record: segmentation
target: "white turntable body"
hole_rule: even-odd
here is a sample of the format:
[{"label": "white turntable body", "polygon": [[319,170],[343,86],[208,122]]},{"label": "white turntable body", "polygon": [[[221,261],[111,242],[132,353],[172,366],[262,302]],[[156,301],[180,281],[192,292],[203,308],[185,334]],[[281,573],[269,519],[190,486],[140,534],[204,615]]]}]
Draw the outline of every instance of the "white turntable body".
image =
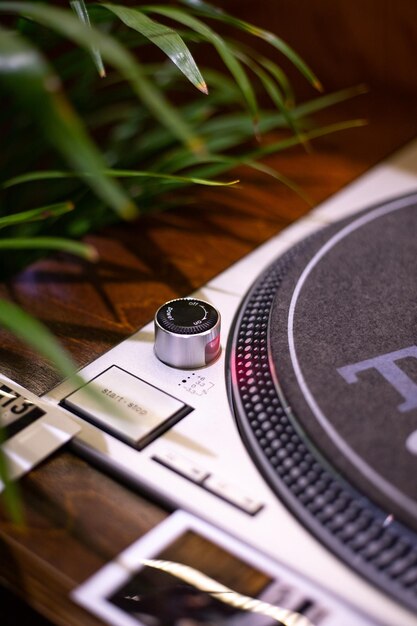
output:
[{"label": "white turntable body", "polygon": [[[417,626],[417,617],[356,574],[335,557],[298,522],[267,485],[242,442],[227,397],[225,375],[225,351],[230,327],[245,293],[264,268],[294,244],[326,225],[386,199],[417,190],[417,143],[413,143],[370,171],[208,283],[191,296],[210,302],[220,311],[222,319],[221,341],[222,351],[220,358],[205,368],[193,370],[180,370],[165,365],[156,358],[153,347],[154,331],[152,322],[81,370],[80,375],[86,382],[93,381],[110,402],[125,406],[128,395],[130,412],[124,421],[109,416],[105,407],[96,404],[96,400],[67,381],[52,390],[46,398],[56,405],[68,397],[67,406],[76,411],[81,431],[75,441],[75,449],[115,474],[173,508],[187,511],[218,527],[323,588],[332,597],[340,598],[347,608],[345,618],[326,621],[322,624],[383,624],[391,626]],[[134,415],[144,415],[150,407],[152,411],[151,421],[137,431]],[[142,437],[146,444],[137,449],[128,443]],[[161,435],[148,437],[149,433],[162,431],[165,422],[170,425]],[[185,415],[169,424],[173,414]],[[74,412],[60,409],[72,416]]]}]

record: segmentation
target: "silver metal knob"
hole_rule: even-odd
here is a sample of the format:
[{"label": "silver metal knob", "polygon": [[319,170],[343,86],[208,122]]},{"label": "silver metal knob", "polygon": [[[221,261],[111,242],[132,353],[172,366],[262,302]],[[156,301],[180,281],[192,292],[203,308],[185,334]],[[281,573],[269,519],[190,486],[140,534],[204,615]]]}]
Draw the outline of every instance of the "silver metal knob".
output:
[{"label": "silver metal knob", "polygon": [[156,356],[166,364],[179,369],[192,369],[206,366],[216,359],[220,353],[220,314],[210,303],[194,298],[182,298],[169,301],[159,308],[155,315],[155,343],[154,348]]}]

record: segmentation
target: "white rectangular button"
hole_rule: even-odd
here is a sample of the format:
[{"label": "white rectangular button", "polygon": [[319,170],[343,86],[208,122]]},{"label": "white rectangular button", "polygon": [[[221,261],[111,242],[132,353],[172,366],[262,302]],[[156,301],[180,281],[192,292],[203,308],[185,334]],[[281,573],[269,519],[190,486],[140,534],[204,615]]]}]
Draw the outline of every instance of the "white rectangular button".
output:
[{"label": "white rectangular button", "polygon": [[216,476],[212,475],[204,481],[203,486],[208,490],[248,513],[254,515],[263,507],[262,503],[241,492],[240,489]]},{"label": "white rectangular button", "polygon": [[[68,396],[63,402],[64,406],[72,410],[79,415],[88,419],[100,427],[137,448],[141,449],[179,419],[192,410],[189,406],[117,366],[112,366],[79,389]],[[100,399],[88,393],[88,389],[93,389],[107,401],[101,404]]]},{"label": "white rectangular button", "polygon": [[153,456],[153,459],[180,474],[193,482],[200,483],[209,475],[209,472],[197,466],[191,461],[181,455],[168,451],[163,451]]}]

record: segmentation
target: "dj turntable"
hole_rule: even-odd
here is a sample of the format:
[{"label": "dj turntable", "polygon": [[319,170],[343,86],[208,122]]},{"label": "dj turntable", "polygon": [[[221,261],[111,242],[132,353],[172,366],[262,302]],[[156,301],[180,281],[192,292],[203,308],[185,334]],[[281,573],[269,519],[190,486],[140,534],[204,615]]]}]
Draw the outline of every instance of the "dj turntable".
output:
[{"label": "dj turntable", "polygon": [[[152,322],[80,371],[86,385],[79,387],[65,381],[47,396],[83,426],[73,445],[79,453],[173,508],[189,512],[284,568],[292,578],[313,584],[328,610],[316,615],[318,625],[379,624],[402,626],[417,625],[417,143],[377,167],[190,296],[163,304]],[[107,400],[103,403],[88,391],[92,386]]]}]

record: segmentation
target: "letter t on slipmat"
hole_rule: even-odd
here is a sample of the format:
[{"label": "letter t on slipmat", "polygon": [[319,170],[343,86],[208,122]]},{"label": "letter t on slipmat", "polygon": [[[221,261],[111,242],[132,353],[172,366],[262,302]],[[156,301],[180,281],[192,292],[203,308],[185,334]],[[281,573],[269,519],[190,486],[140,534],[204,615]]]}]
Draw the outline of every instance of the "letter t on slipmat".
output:
[{"label": "letter t on slipmat", "polygon": [[417,408],[417,385],[395,362],[407,358],[417,358],[417,346],[411,346],[403,349],[378,356],[353,364],[348,365],[337,369],[338,373],[350,384],[354,383],[358,381],[357,373],[371,369],[376,369],[387,382],[391,384],[402,397],[404,401],[397,407],[400,412],[406,412],[411,410]]}]

